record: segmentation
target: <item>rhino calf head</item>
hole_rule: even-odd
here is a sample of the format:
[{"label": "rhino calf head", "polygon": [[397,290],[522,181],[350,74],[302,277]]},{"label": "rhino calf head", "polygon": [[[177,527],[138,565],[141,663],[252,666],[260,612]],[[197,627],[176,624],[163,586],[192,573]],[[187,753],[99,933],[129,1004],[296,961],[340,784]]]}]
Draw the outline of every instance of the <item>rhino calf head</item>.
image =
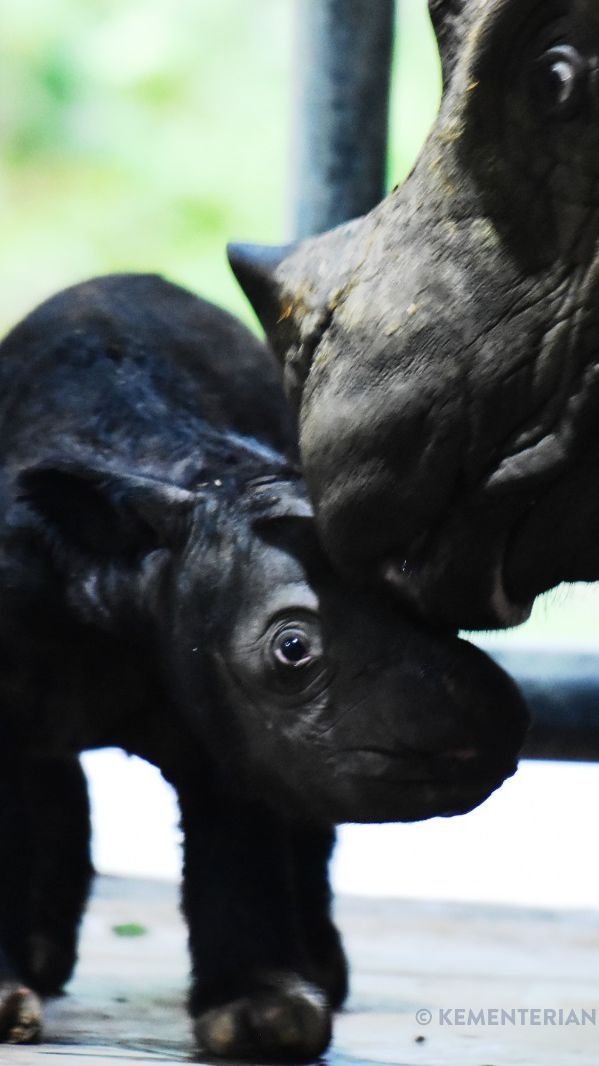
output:
[{"label": "rhino calf head", "polygon": [[[242,495],[221,504],[210,551],[204,537],[190,536],[177,572],[170,639],[184,701],[193,720],[198,718],[197,693],[208,685],[217,722],[205,734],[217,761],[225,757],[239,788],[258,793],[279,810],[325,823],[403,821],[465,813],[483,801],[513,772],[529,719],[512,679],[472,644],[405,619],[391,597],[353,586],[335,575],[318,542],[301,483],[275,481],[248,487]],[[208,639],[200,640],[211,590],[216,593]],[[190,654],[190,645],[204,644],[204,656]]]},{"label": "rhino calf head", "polygon": [[514,684],[495,663],[471,644],[404,619],[391,598],[354,588],[335,575],[316,538],[312,515],[300,480],[265,476],[246,481],[230,478],[197,492],[120,470],[70,462],[30,468],[22,473],[19,485],[45,539],[58,546],[59,566],[65,566],[69,604],[82,624],[96,623],[109,633],[140,634],[162,664],[167,690],[229,790],[239,797],[257,797],[280,813],[326,824],[349,821],[408,821],[467,812],[481,803],[513,773],[528,723],[525,707]]},{"label": "rhino calf head", "polygon": [[284,366],[287,389],[299,407],[303,464],[326,548],[339,568],[368,580],[383,577],[423,616],[470,628],[511,625],[526,619],[535,595],[562,581],[599,577],[599,504],[591,482],[599,463],[596,426],[599,409],[598,317],[599,159],[599,6],[590,0],[432,0],[429,4],[441,50],[445,88],[439,119],[409,180],[364,218],[275,254],[237,247],[231,260]]}]

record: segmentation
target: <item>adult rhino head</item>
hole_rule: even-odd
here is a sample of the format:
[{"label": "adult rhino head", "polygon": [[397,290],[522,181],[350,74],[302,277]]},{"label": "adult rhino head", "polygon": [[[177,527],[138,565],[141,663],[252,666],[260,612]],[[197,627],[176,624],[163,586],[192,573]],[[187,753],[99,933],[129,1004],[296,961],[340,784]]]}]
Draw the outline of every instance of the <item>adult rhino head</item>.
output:
[{"label": "adult rhino head", "polygon": [[300,410],[302,456],[324,543],[338,566],[368,579],[383,574],[424,617],[472,628],[511,625],[525,619],[535,595],[561,581],[599,578],[599,494],[593,489],[599,458],[599,5],[593,0],[432,0],[429,4],[441,48],[445,89],[438,121],[409,180],[364,218],[276,253],[241,247],[232,250],[232,264],[283,363],[287,388]]}]

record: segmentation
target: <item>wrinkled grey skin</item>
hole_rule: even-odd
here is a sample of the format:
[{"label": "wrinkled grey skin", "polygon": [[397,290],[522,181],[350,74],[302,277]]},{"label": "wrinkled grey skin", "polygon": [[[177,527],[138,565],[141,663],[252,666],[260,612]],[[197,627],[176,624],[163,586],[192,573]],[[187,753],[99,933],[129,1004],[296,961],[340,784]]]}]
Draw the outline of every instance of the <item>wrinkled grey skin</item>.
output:
[{"label": "wrinkled grey skin", "polygon": [[536,595],[560,582],[599,577],[599,498],[593,488],[599,462],[597,329],[599,102],[599,6],[592,0],[431,0],[430,7],[442,53],[445,90],[438,121],[409,180],[364,218],[271,256],[233,248],[232,262],[284,366],[287,388],[300,410],[302,459],[325,545],[337,566],[367,581],[383,577],[423,617],[469,628],[501,627],[525,620]]}]

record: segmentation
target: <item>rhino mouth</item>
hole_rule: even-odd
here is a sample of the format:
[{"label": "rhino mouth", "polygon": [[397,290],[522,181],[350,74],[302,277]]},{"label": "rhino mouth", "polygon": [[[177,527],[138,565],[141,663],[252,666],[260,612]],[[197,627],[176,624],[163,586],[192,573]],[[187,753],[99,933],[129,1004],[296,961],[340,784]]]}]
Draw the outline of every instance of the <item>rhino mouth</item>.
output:
[{"label": "rhino mouth", "polygon": [[[381,565],[379,573],[383,581],[400,600],[403,605],[415,613],[421,619],[438,623],[440,619],[456,624],[452,614],[453,595],[446,594],[433,572],[436,568],[434,558],[419,568],[414,568],[405,561],[387,560]],[[469,629],[502,629],[518,626],[528,619],[532,609],[534,597],[524,604],[511,597],[505,578],[506,567],[505,562],[506,556],[503,551],[490,570],[481,574],[479,595],[472,600],[471,618],[466,621],[460,617],[460,626]],[[462,597],[458,596],[456,606],[457,611],[462,612]]]},{"label": "rhino mouth", "polygon": [[417,821],[439,816],[446,817],[467,813],[481,804],[509,778],[515,774],[518,766],[518,753],[524,741],[529,719],[524,715],[505,724],[505,728],[500,735],[496,729],[489,729],[489,736],[453,750],[431,752],[419,751],[400,742],[390,747],[362,745],[342,748],[337,754],[336,789],[340,787],[338,795],[340,821],[378,822],[391,821]]},{"label": "rhino mouth", "polygon": [[507,589],[505,577],[505,561],[503,558],[497,565],[493,575],[489,605],[492,616],[496,619],[497,628],[508,628],[520,625],[528,619],[532,610],[533,600],[523,604],[511,599]]},{"label": "rhino mouth", "polygon": [[[447,779],[430,777],[406,779],[404,774],[395,778],[391,773],[379,778],[357,767],[348,774],[346,796],[340,799],[336,822],[412,822],[426,820],[433,817],[452,817],[468,813],[482,804],[516,772],[517,764],[515,759],[507,769],[467,782],[458,782]],[[358,795],[360,802],[353,802]]]}]

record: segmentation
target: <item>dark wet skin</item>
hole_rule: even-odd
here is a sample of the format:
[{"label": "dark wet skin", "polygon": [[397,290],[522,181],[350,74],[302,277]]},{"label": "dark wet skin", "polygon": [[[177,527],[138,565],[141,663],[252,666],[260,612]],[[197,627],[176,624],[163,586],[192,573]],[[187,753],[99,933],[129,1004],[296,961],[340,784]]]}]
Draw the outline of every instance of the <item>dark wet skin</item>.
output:
[{"label": "dark wet skin", "polygon": [[444,91],[439,118],[409,179],[366,217],[279,252],[240,247],[232,250],[232,263],[283,365],[287,391],[299,413],[301,454],[323,544],[338,571],[370,584],[385,581],[405,607],[434,624],[471,629],[513,626],[528,618],[535,596],[561,582],[599,578],[599,496],[595,490],[599,458],[598,272],[599,222],[596,193],[599,150],[599,10],[592,0],[428,0],[443,59]]},{"label": "dark wet skin", "polygon": [[[528,721],[520,697],[508,677],[471,645],[408,619],[388,592],[376,593],[338,577],[319,544],[308,497],[296,465],[294,423],[268,350],[229,315],[155,276],[125,275],[98,279],[60,294],[25,319],[0,345],[0,637],[2,706],[0,787],[4,787],[0,837],[4,876],[0,881],[0,944],[5,948],[0,993],[0,1037],[29,1039],[40,1025],[27,990],[54,991],[70,972],[89,873],[87,811],[76,775],[65,792],[64,813],[81,811],[78,847],[68,854],[39,831],[45,792],[30,796],[31,760],[70,759],[83,749],[116,744],[155,763],[178,792],[185,838],[184,902],[192,961],[191,1011],[199,1041],[209,1052],[231,1056],[304,1058],[318,1056],[330,1038],[332,1012],[346,996],[347,970],[338,934],[331,920],[327,867],[336,822],[416,819],[471,810],[512,774]],[[35,855],[52,854],[56,872],[43,871],[46,896],[63,884],[78,884],[74,897],[59,906],[72,920],[59,934],[36,921],[30,902],[40,885]]]}]

